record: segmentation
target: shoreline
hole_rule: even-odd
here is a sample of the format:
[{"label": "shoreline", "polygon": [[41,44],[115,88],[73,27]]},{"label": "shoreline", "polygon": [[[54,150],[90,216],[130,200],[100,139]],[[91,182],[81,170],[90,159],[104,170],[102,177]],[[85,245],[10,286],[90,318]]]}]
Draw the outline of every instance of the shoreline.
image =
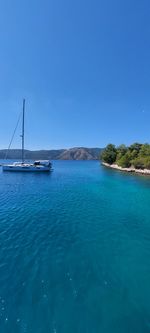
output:
[{"label": "shoreline", "polygon": [[133,167],[127,168],[123,168],[117,165],[118,164],[113,164],[111,165],[107,163],[103,162],[102,161],[102,165],[110,168],[113,169],[124,172],[133,173],[144,175],[149,175],[150,177],[150,170],[148,169],[136,169]]}]

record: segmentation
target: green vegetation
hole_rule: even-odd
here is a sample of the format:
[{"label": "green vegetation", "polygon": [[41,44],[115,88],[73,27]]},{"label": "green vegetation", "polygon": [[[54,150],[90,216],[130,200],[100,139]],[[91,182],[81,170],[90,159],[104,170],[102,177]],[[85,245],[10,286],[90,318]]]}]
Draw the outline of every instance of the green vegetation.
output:
[{"label": "green vegetation", "polygon": [[107,145],[107,146],[103,151],[101,155],[101,157],[102,161],[111,165],[112,164],[116,164],[121,167],[126,168],[133,167],[137,169],[150,169],[150,144],[145,144],[135,143],[128,147],[124,145],[120,145],[119,147],[115,147],[115,145],[111,144]]},{"label": "green vegetation", "polygon": [[107,163],[109,164],[113,164],[116,160],[117,156],[117,150],[115,146],[111,144],[109,144],[103,151],[101,155],[102,160]]}]

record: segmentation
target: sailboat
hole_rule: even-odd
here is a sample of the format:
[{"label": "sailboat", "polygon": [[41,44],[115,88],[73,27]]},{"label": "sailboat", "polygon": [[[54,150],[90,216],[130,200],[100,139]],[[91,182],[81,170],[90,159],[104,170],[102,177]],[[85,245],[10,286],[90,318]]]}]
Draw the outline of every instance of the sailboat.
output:
[{"label": "sailboat", "polygon": [[41,160],[35,161],[32,163],[27,163],[25,162],[24,151],[24,143],[25,125],[25,99],[23,99],[23,103],[22,120],[22,132],[21,136],[22,140],[22,158],[21,162],[19,161],[14,162],[11,164],[3,164],[2,167],[3,171],[9,171],[34,172],[48,172],[52,170],[52,165],[50,161],[48,160]]}]

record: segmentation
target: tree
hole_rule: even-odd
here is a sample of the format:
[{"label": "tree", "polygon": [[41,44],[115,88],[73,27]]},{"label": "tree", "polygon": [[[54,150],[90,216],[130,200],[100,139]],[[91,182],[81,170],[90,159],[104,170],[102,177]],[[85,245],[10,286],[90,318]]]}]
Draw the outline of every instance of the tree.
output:
[{"label": "tree", "polygon": [[144,169],[145,167],[145,162],[144,158],[140,157],[135,158],[133,161],[132,159],[132,165],[135,167],[133,168],[140,169]]},{"label": "tree", "polygon": [[126,154],[122,156],[117,162],[118,165],[124,168],[128,168],[131,167],[131,157],[129,152],[128,151],[125,153]]},{"label": "tree", "polygon": [[142,146],[143,145],[139,143],[135,143],[131,145],[131,147],[130,145],[128,149],[130,153],[131,159],[133,159],[133,160],[138,157],[139,154]]},{"label": "tree", "polygon": [[118,146],[117,149],[117,160],[120,160],[122,157],[123,156],[125,155],[128,149],[123,143],[122,145]]},{"label": "tree", "polygon": [[146,143],[147,144],[143,144],[141,147],[140,154],[138,154],[142,157],[147,157],[145,156],[149,157],[150,155],[150,145]]},{"label": "tree", "polygon": [[135,143],[131,145],[130,144],[129,150],[132,152],[134,149],[137,153],[138,154],[139,153],[142,146],[142,144],[135,142],[137,143]]},{"label": "tree", "polygon": [[145,167],[146,169],[150,169],[150,156],[146,158],[145,163]]},{"label": "tree", "polygon": [[109,143],[102,153],[101,156],[102,161],[103,161],[109,164],[113,164],[116,160],[117,154],[117,150],[115,146],[116,145],[110,144]]}]

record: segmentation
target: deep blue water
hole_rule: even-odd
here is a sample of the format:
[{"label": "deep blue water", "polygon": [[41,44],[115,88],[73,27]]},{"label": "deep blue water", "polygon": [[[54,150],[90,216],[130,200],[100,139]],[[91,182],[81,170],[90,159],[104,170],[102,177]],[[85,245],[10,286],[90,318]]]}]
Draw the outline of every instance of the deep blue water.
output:
[{"label": "deep blue water", "polygon": [[115,333],[145,333],[150,332],[150,178],[126,174],[104,168],[95,161],[53,161],[54,170],[51,174],[17,173],[0,173],[0,333]]}]

